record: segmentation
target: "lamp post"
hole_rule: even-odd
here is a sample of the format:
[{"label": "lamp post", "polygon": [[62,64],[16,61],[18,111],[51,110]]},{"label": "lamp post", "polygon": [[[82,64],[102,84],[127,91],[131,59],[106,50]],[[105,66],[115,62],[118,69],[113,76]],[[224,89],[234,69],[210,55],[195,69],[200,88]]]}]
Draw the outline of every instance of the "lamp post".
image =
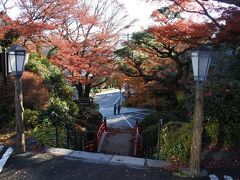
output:
[{"label": "lamp post", "polygon": [[24,126],[23,119],[23,114],[24,110],[23,105],[22,84],[21,78],[24,70],[24,66],[26,57],[26,50],[22,47],[18,45],[14,45],[8,49],[8,59],[10,67],[10,73],[11,71],[15,78],[15,106],[16,126],[16,149],[17,153],[22,153],[26,151],[25,144]]},{"label": "lamp post", "polygon": [[197,176],[201,175],[200,168],[200,161],[201,149],[202,137],[203,127],[202,123],[203,119],[203,84],[207,77],[209,67],[211,60],[211,48],[208,46],[203,45],[196,48],[191,51],[191,56],[193,69],[194,79],[196,83],[195,96],[195,107],[193,121],[194,121],[193,128],[193,135],[191,149],[190,168],[190,172],[192,176]]}]

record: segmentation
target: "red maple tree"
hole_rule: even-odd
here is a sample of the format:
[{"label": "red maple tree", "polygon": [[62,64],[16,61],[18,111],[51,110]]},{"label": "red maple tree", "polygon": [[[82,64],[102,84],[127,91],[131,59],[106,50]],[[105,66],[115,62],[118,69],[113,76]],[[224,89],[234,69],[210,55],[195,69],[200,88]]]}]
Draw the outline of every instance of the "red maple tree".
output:
[{"label": "red maple tree", "polygon": [[191,20],[198,22],[209,27],[209,23],[216,27],[214,39],[214,43],[226,42],[232,44],[237,44],[240,39],[239,33],[240,35],[240,28],[239,24],[240,14],[239,7],[240,5],[238,0],[232,0],[228,1],[222,0],[218,1],[212,0],[213,1],[207,0],[209,1],[203,0],[170,0],[168,7],[163,7],[159,9],[162,12],[161,17],[164,18],[163,14],[168,15],[168,17],[164,19],[168,21],[170,16],[177,15],[182,17],[191,22]]},{"label": "red maple tree", "polygon": [[112,71],[111,67],[111,63],[114,59],[113,52],[119,40],[120,32],[126,27],[123,22],[125,21],[126,16],[122,12],[122,6],[115,1],[111,0],[95,0],[93,4],[82,1],[78,4],[79,8],[70,16],[64,17],[62,22],[56,31],[52,33],[51,41],[55,49],[59,50],[51,57],[52,61],[63,69],[67,69],[68,73],[68,79],[76,85],[80,96],[88,97],[90,92],[91,88],[98,86],[106,82]]}]

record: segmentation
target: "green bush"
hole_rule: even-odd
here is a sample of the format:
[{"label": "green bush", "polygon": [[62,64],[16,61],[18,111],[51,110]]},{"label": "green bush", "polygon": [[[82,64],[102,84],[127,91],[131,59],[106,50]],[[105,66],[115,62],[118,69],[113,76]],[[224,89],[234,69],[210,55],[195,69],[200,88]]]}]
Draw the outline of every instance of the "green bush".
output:
[{"label": "green bush", "polygon": [[24,111],[24,120],[25,128],[28,129],[32,129],[36,127],[39,123],[39,112],[34,110],[26,109]]},{"label": "green bush", "polygon": [[35,54],[31,54],[28,62],[26,65],[26,70],[33,72],[34,72],[42,77],[45,83],[55,96],[62,97],[60,98],[71,100],[73,95],[73,88],[65,82],[65,80],[59,68],[51,63],[48,59],[40,57],[37,57],[39,56]]},{"label": "green bush", "polygon": [[239,122],[235,122],[229,121],[230,122],[226,122],[226,124],[222,125],[220,123],[220,140],[221,138],[225,147],[239,147],[240,145],[240,133],[239,128],[240,130],[240,124]]},{"label": "green bush", "polygon": [[[29,134],[41,144],[46,146],[50,146],[52,147],[56,146],[56,140],[55,127],[51,126],[47,126],[43,124],[41,125],[39,125],[32,130],[31,130]],[[66,142],[66,133],[63,129],[59,129],[59,147],[65,148],[67,147]]]},{"label": "green bush", "polygon": [[13,127],[14,123],[13,125],[13,121],[15,124],[15,121],[14,108],[13,108],[6,104],[1,102],[3,104],[0,104],[0,129],[6,128],[10,126]]},{"label": "green bush", "polygon": [[178,106],[181,106],[185,103],[186,99],[186,95],[184,91],[181,91],[179,90],[175,92],[176,99],[178,103]]},{"label": "green bush", "polygon": [[160,146],[160,150],[161,156],[162,156],[171,161],[172,159],[176,160],[176,159],[183,163],[185,163],[189,161],[192,138],[192,124],[190,123],[176,122],[170,122],[166,124],[165,124],[161,132],[160,138],[161,140]]},{"label": "green bush", "polygon": [[158,129],[157,126],[153,125],[151,126],[149,126],[146,128],[141,132],[142,144],[144,147],[148,147],[148,146],[152,147],[156,146],[157,140],[157,135],[158,131],[157,133]]},{"label": "green bush", "polygon": [[[204,107],[204,119],[208,119],[203,123],[210,123],[211,120],[214,123],[218,123],[218,125],[213,124],[215,129],[219,126],[219,130],[217,139],[216,141],[216,137],[213,137],[214,142],[218,142],[223,144],[229,147],[238,147],[240,143],[239,141],[240,137],[240,125],[239,121],[240,113],[239,108],[240,110],[240,82],[236,80],[232,79],[218,78],[213,79],[207,83],[205,88]],[[184,107],[188,110],[189,114],[193,114],[194,104],[194,92],[189,96],[188,100]]]},{"label": "green bush", "polygon": [[161,119],[163,119],[163,122],[164,124],[170,121],[184,121],[183,118],[187,117],[182,114],[185,114],[180,111],[174,110],[172,111],[167,111],[155,112],[149,115],[145,116],[144,120],[140,122],[140,125],[144,128],[152,125],[156,125],[159,121]]},{"label": "green bush", "polygon": [[48,109],[49,111],[53,111],[61,116],[62,115],[64,115],[68,113],[69,112],[69,108],[67,102],[63,100],[58,97],[54,97],[52,98],[51,99],[51,103]]},{"label": "green bush", "polygon": [[40,58],[35,54],[30,54],[29,57],[28,62],[25,66],[25,70],[28,71],[33,72],[40,75],[43,79],[44,78],[50,74],[49,70],[46,67],[42,62]]},{"label": "green bush", "polygon": [[99,111],[99,104],[95,102],[94,101],[91,108],[95,110]]},{"label": "green bush", "polygon": [[75,116],[75,117],[79,116],[79,108],[77,104],[73,101],[71,100],[67,100],[66,102],[68,107],[69,107],[68,115],[69,113],[71,116]]},{"label": "green bush", "polygon": [[217,120],[208,120],[208,122],[204,123],[204,134],[206,134],[206,135],[209,139],[210,142],[214,144],[217,144],[219,135],[220,128],[219,123]]}]

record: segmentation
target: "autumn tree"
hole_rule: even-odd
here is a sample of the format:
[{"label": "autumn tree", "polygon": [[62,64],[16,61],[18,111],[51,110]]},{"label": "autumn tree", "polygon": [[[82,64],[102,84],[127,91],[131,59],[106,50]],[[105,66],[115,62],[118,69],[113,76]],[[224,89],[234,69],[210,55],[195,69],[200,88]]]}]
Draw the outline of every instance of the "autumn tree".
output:
[{"label": "autumn tree", "polygon": [[[162,7],[157,11],[161,12],[160,17],[168,21],[172,15],[184,18],[190,23],[193,22],[197,22],[201,23],[203,27],[209,27],[209,24],[215,28],[215,33],[211,37],[213,43],[217,44],[221,43],[225,45],[232,46],[232,50],[228,52],[233,58],[238,53],[235,53],[239,47],[239,33],[240,29],[239,22],[240,16],[239,7],[235,7],[240,5],[235,0],[231,1],[218,1],[219,2],[227,2],[228,5],[216,2],[216,1],[194,0],[172,0],[167,2],[169,2],[168,7]],[[198,118],[199,109],[201,108],[198,103],[198,94],[196,90],[196,99],[194,120],[193,131],[193,139],[191,149],[191,156],[189,165],[190,171],[190,176],[198,176],[200,173],[200,158],[202,137],[202,133],[203,129],[201,120],[202,118]],[[224,50],[226,53],[227,49]]]},{"label": "autumn tree", "polygon": [[141,77],[147,82],[152,81],[156,81],[168,88],[173,94],[182,84],[182,79],[189,67],[189,63],[190,59],[185,55],[187,51],[201,43],[207,42],[211,40],[211,36],[213,32],[212,26],[203,26],[200,24],[191,22],[191,23],[181,19],[175,22],[166,22],[162,21],[161,25],[157,25],[150,28],[144,32],[134,33],[131,39],[127,42],[125,47],[116,51],[116,54],[122,59],[119,62],[119,67],[122,72],[127,75],[131,77]]},{"label": "autumn tree", "polygon": [[0,3],[0,51],[3,52],[13,44],[16,43],[20,44],[26,48],[30,52],[38,51],[39,52],[45,50],[41,47],[46,47],[50,37],[49,36],[50,31],[55,30],[61,22],[61,18],[70,12],[72,6],[76,5],[77,1],[75,0],[62,0],[58,1],[52,0],[19,0],[15,1],[15,5],[19,8],[20,13],[17,17],[13,18],[9,16],[12,7],[7,4],[11,2],[8,0],[1,0]]},{"label": "autumn tree", "polygon": [[203,24],[208,25],[208,23],[212,23],[212,25],[216,27],[216,31],[214,37],[214,43],[220,43],[224,42],[225,43],[232,44],[233,48],[238,46],[240,30],[239,22],[240,16],[239,5],[239,1],[235,0],[226,1],[222,0],[217,1],[215,0],[208,1],[200,0],[192,0],[194,1],[186,0],[170,0],[168,7],[160,7],[159,10],[165,9],[165,14],[177,14],[183,17],[188,17],[188,20],[192,19],[193,21],[197,21]]},{"label": "autumn tree", "polygon": [[[32,52],[37,51],[39,55],[47,52],[47,56],[52,59],[54,63],[61,67],[63,71],[71,74],[71,78],[68,74],[68,80],[76,84],[79,91],[79,96],[84,96],[88,97],[91,88],[100,85],[106,81],[111,72],[111,68],[107,65],[113,60],[112,52],[119,40],[119,36],[123,29],[130,27],[125,24],[126,16],[123,10],[123,6],[114,0],[99,0],[89,1],[83,0],[79,1],[75,0],[62,0],[58,1],[52,0],[48,1],[44,0],[18,0],[16,4],[20,10],[20,15],[14,20],[6,16],[4,20],[6,22],[4,28],[0,29],[1,38],[5,36],[6,32],[11,32],[10,37],[15,37],[14,42],[19,42],[25,47]],[[14,32],[15,36],[12,35]]]},{"label": "autumn tree", "polygon": [[88,97],[91,89],[92,88],[100,85],[107,81],[108,77],[112,71],[110,64],[114,58],[113,53],[119,38],[119,34],[125,27],[124,23],[126,16],[122,11],[122,6],[117,1],[111,0],[95,0],[90,2],[82,0],[78,2],[78,4],[74,12],[70,15],[66,16],[62,19],[61,24],[56,31],[53,32],[51,41],[55,49],[57,49],[56,53],[51,56],[53,62],[69,73],[67,76],[71,82],[75,83],[79,93],[79,97]]}]

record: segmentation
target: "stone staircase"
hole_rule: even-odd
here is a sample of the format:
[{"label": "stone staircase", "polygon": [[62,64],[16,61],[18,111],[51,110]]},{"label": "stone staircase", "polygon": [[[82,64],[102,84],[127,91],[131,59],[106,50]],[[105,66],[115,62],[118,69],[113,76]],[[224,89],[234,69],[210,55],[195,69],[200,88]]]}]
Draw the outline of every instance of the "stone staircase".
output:
[{"label": "stone staircase", "polygon": [[115,155],[132,156],[133,154],[133,149],[134,133],[134,129],[131,128],[125,129],[108,128],[108,132],[104,140],[101,148],[100,151],[102,153]]}]

